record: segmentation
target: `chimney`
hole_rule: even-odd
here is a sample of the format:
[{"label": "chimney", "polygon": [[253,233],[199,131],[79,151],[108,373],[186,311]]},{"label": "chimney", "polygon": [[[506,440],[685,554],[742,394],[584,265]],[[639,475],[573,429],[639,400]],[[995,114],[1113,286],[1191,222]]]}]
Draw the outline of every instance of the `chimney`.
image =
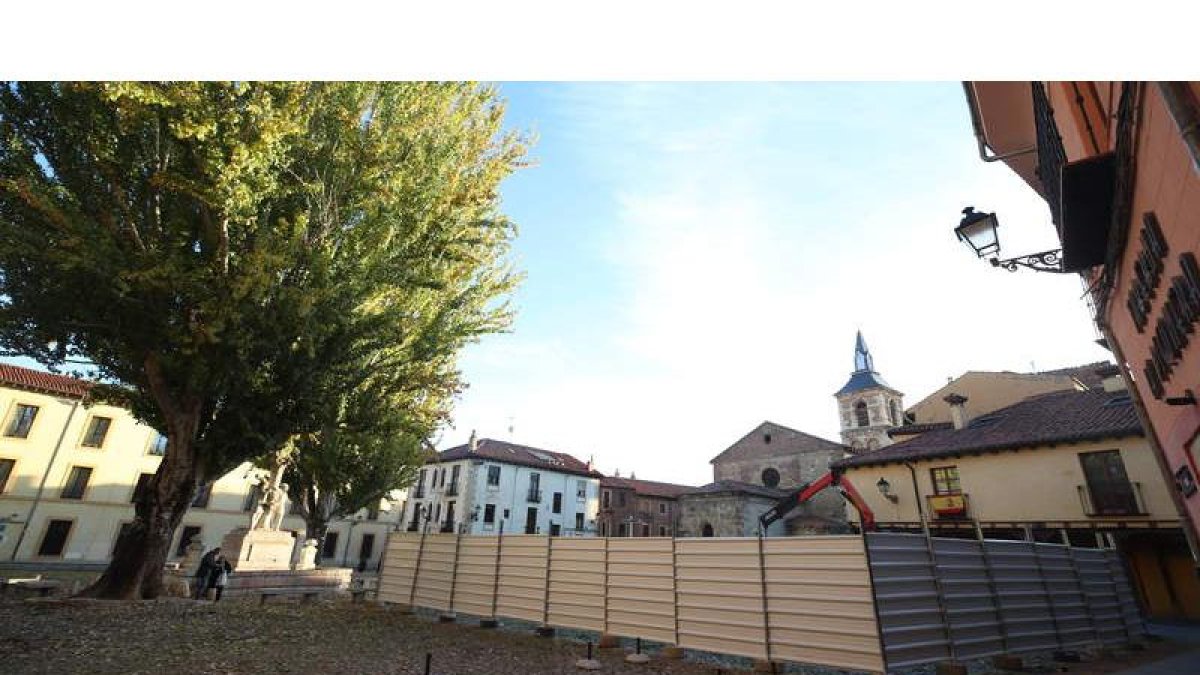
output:
[{"label": "chimney", "polygon": [[1103,390],[1110,393],[1126,390],[1126,384],[1120,373],[1120,369],[1115,364],[1105,364],[1095,370],[1095,374],[1101,378]]},{"label": "chimney", "polygon": [[473,453],[477,451],[478,446],[478,442],[475,430],[472,430],[471,434],[468,441],[468,452]]},{"label": "chimney", "polygon": [[632,480],[636,480],[636,473],[632,471],[631,470],[629,478]]},{"label": "chimney", "polygon": [[951,393],[942,399],[949,404],[951,417],[954,429],[963,429],[968,420],[966,415],[965,404],[968,400],[968,398],[955,393]]}]

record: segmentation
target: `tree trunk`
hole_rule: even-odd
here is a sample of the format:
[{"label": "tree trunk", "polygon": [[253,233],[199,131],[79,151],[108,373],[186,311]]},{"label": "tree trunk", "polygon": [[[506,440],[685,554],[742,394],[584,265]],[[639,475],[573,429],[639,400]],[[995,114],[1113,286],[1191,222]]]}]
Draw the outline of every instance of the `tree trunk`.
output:
[{"label": "tree trunk", "polygon": [[331,518],[328,500],[319,497],[315,486],[311,483],[304,485],[303,504],[302,510],[305,519],[306,539],[315,539],[318,546],[318,551],[316,563],[320,567],[321,554]]},{"label": "tree trunk", "polygon": [[160,595],[163,589],[163,574],[174,532],[193,500],[197,481],[197,460],[193,443],[195,420],[181,424],[169,424],[167,451],[155,475],[135,504],[135,519],[119,539],[109,565],[99,579],[79,594],[84,597],[127,600],[136,599],[152,599]]}]

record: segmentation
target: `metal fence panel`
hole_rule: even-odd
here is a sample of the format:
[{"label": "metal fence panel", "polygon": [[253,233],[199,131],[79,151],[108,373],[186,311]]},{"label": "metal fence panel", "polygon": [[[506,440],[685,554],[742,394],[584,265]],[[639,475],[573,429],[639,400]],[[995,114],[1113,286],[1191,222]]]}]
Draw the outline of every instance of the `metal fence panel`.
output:
[{"label": "metal fence panel", "polygon": [[1120,605],[1121,613],[1127,634],[1132,638],[1146,634],[1145,626],[1126,571],[1125,565],[1116,550],[1106,550],[1110,570],[1116,585],[1117,594]]},{"label": "metal fence panel", "polygon": [[1128,638],[1121,605],[1105,551],[1100,549],[1073,549],[1075,565],[1098,639],[1102,643],[1115,643]]},{"label": "metal fence panel", "polygon": [[451,534],[431,534],[426,536],[420,558],[420,564],[417,571],[417,583],[413,601],[414,605],[450,612],[450,596],[456,558],[458,536]]},{"label": "metal fence panel", "polygon": [[759,540],[752,538],[677,539],[678,629],[680,646],[691,648],[763,659],[767,659],[762,573],[759,557]]},{"label": "metal fence panel", "polygon": [[605,540],[596,538],[571,537],[567,538],[552,538],[549,567],[549,582],[548,625],[599,631],[604,630],[605,580]]},{"label": "metal fence panel", "polygon": [[951,659],[949,639],[939,600],[932,562],[925,538],[917,534],[885,533],[866,534],[875,599],[887,666],[896,667]]},{"label": "metal fence panel", "polygon": [[1096,642],[1096,634],[1084,597],[1070,546],[1040,543],[1033,546],[1050,602],[1059,646],[1063,647],[1082,646]]},{"label": "metal fence panel", "polygon": [[385,547],[384,563],[381,569],[378,590],[378,600],[385,602],[408,604],[411,602],[417,559],[420,548],[420,535],[394,532],[389,534]]},{"label": "metal fence panel", "polygon": [[1054,649],[1059,647],[1052,609],[1033,544],[1029,542],[988,540],[984,542],[992,572],[992,577],[1000,607],[1003,627],[1010,651],[1015,653]]},{"label": "metal fence panel", "polygon": [[673,538],[612,538],[608,543],[607,586],[607,631],[612,634],[630,637],[640,637],[672,644],[675,640],[675,595]]},{"label": "metal fence panel", "polygon": [[1006,647],[1001,626],[1000,613],[993,591],[993,584],[982,545],[979,541],[947,538],[935,538],[931,540],[941,594],[942,606],[948,626],[952,652],[956,659],[978,658],[1005,653]]},{"label": "metal fence panel", "polygon": [[492,618],[494,613],[499,547],[499,538],[495,536],[463,536],[459,544],[453,599],[453,611],[483,617]]},{"label": "metal fence panel", "polygon": [[496,614],[538,623],[544,622],[545,609],[549,537],[537,535],[504,535],[502,548]]},{"label": "metal fence panel", "polygon": [[819,663],[860,670],[880,671],[884,669],[865,550],[861,538],[841,536],[767,539],[763,541],[771,659]]}]

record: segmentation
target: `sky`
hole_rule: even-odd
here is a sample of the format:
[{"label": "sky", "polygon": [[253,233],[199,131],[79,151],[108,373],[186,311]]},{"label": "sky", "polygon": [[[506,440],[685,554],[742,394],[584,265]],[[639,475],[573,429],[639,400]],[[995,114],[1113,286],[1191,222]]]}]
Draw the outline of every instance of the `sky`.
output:
[{"label": "sky", "polygon": [[967,370],[1043,370],[1107,359],[1089,317],[1079,276],[995,270],[957,241],[952,231],[966,205],[997,212],[1005,257],[1057,247],[1045,202],[1004,165],[979,160],[960,82],[908,84],[615,84],[513,83],[501,85],[509,127],[535,133],[534,166],[514,175],[503,187],[503,209],[519,226],[511,262],[527,276],[512,300],[518,315],[509,333],[487,337],[464,352],[460,367],[469,386],[436,444],[443,449],[466,441],[470,433],[570,453],[611,474],[697,485],[712,481],[711,459],[765,419],[837,441],[838,422],[834,397],[852,371],[855,331],[862,330],[880,374],[912,404]]}]

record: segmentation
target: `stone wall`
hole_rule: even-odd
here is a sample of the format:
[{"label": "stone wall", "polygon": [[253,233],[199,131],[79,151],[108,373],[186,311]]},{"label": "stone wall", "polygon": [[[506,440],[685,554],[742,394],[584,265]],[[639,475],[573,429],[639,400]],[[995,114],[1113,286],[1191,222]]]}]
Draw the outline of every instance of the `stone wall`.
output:
[{"label": "stone wall", "polygon": [[[709,494],[684,495],[679,498],[679,537],[699,537],[703,535],[704,524],[711,524],[715,537],[757,536],[758,532],[758,517],[774,505],[774,500],[743,494],[719,493]],[[765,533],[769,536],[780,536],[787,533],[783,521],[778,521]]]},{"label": "stone wall", "polygon": [[[828,472],[831,463],[843,457],[841,451],[811,451],[787,455],[767,456],[714,463],[714,475],[716,480],[732,480],[759,485],[764,485],[762,475],[767,468],[774,468],[780,475],[779,489],[791,490],[815,480]],[[789,515],[802,515],[835,521],[835,524],[847,522],[844,501],[836,490],[831,489],[819,494],[807,503],[799,507]]]}]

